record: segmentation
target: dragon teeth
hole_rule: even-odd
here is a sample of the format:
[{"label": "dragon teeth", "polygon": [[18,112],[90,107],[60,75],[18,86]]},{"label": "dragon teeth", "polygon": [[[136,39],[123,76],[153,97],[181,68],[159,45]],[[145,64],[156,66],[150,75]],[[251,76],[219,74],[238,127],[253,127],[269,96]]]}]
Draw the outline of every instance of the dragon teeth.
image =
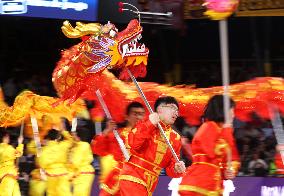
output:
[{"label": "dragon teeth", "polygon": [[146,47],[145,46],[144,44],[140,45],[139,43],[138,45],[138,39],[139,41],[142,37],[143,36],[139,35],[131,41],[129,43],[122,46],[122,53],[123,51],[122,57],[123,59],[126,55],[127,56],[131,55],[131,53],[140,53],[145,52]]},{"label": "dragon teeth", "polygon": [[124,44],[126,45],[123,45],[123,52],[122,57],[123,59],[125,55],[128,51],[128,44]]}]

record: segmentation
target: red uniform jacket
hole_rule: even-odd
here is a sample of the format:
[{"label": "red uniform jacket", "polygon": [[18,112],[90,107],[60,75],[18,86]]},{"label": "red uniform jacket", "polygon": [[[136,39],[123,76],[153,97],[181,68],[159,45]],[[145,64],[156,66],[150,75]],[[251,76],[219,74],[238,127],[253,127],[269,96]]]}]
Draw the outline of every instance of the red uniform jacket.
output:
[{"label": "red uniform jacket", "polygon": [[[182,175],[174,172],[175,160],[168,147],[166,143],[160,134],[159,129],[152,124],[149,120],[140,123],[129,134],[128,141],[131,148],[131,153],[132,155],[129,161],[125,163],[123,168],[119,179],[122,180],[134,182],[140,184],[146,188],[149,194],[153,193],[158,181],[158,177],[162,168],[165,168],[168,175],[172,177],[179,177]],[[179,155],[181,146],[180,137],[170,126],[164,126],[162,125],[168,139],[173,147],[175,152]]]},{"label": "red uniform jacket", "polygon": [[217,195],[221,195],[223,187],[222,186],[222,182],[224,178],[224,172],[227,168],[228,156],[231,157],[231,168],[235,172],[237,172],[239,165],[239,157],[238,153],[233,136],[233,132],[232,128],[220,128],[214,121],[210,121],[204,123],[199,129],[193,139],[192,144],[193,161],[192,165],[188,168],[184,177],[179,187],[179,193],[182,194],[188,192],[194,192],[197,194],[210,195],[208,194]]}]

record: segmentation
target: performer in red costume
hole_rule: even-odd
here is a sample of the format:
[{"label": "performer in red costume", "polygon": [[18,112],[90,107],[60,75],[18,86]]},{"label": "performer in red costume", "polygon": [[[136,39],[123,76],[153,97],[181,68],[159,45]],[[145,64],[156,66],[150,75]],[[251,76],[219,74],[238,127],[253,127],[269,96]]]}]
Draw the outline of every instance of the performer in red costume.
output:
[{"label": "performer in red costume", "polygon": [[171,126],[175,121],[178,116],[178,111],[179,109],[177,101],[172,97],[168,96],[166,97],[161,97],[157,99],[154,106],[155,112],[149,115],[149,119],[138,124],[135,129],[132,130],[128,137],[128,141],[131,148],[131,157],[129,161],[125,162],[119,178],[120,194],[124,196],[132,196],[133,194],[141,196],[146,195],[152,195],[158,182],[159,175],[162,168],[165,168],[168,175],[172,177],[180,177],[185,170],[184,162],[176,162],[170,150],[162,137],[156,124],[160,123],[164,129],[167,137],[173,147],[175,152],[179,155],[181,146],[180,137],[171,127]]},{"label": "performer in red costume", "polygon": [[[222,189],[223,191],[222,183],[224,179],[232,179],[236,176],[239,166],[240,166],[238,152],[236,148],[235,141],[233,136],[232,121],[228,124],[224,124],[223,95],[214,95],[209,101],[206,107],[203,117],[205,121],[198,130],[193,139],[191,147],[192,151],[193,162],[186,172],[179,187],[179,193],[181,196],[218,195],[222,195]],[[234,102],[230,99],[230,119],[233,119],[233,114]]]},{"label": "performer in red costume", "polygon": [[[112,154],[114,158],[118,163],[118,164],[108,175],[102,182],[100,185],[101,190],[100,192],[100,196],[111,195],[119,195],[119,188],[118,179],[121,168],[122,170],[123,163],[125,159],[116,140],[114,135],[112,131],[115,127],[114,121],[109,121],[107,128],[103,131],[103,135],[99,135],[95,137],[95,138],[92,142],[92,147],[93,153],[100,156],[104,156],[110,154]],[[128,135],[132,128],[134,128],[137,122],[143,119],[145,114],[145,110],[142,104],[138,102],[133,102],[128,105],[126,112],[126,120],[121,126],[118,130],[120,136],[124,142],[125,145],[129,152]]]}]

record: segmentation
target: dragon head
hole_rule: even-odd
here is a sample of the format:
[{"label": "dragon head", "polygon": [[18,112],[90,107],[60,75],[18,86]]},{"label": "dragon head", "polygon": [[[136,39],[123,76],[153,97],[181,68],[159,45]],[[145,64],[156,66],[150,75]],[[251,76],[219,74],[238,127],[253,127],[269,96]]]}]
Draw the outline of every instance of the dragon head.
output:
[{"label": "dragon head", "polygon": [[121,32],[118,32],[117,37],[117,49],[122,58],[127,57],[143,57],[147,56],[149,52],[148,48],[146,48],[144,44],[140,44],[138,41],[142,38],[141,32],[142,34],[142,28],[137,20],[131,20],[126,29]]},{"label": "dragon head", "polygon": [[[126,67],[130,68],[134,73],[134,75],[143,77],[146,73],[146,69],[144,68],[143,74],[141,74],[141,68],[146,66],[149,52],[148,48],[145,47],[145,45],[138,42],[141,38],[142,28],[137,20],[135,19],[130,21],[126,29],[120,32],[119,33],[117,29],[114,24],[109,22],[104,25],[102,25],[95,23],[84,24],[79,22],[76,23],[77,27],[73,28],[68,21],[65,21],[62,28],[63,33],[68,37],[72,38],[84,37],[77,56],[75,59],[82,62],[89,73],[95,73],[103,70],[106,68],[112,69],[113,68],[120,69]],[[137,73],[135,69],[139,70]],[[87,34],[87,38],[85,37]]]},{"label": "dragon head", "polygon": [[109,22],[104,25],[97,23],[91,23],[85,24],[78,22],[76,23],[76,27],[72,27],[68,21],[63,22],[62,30],[65,35],[70,38],[82,38],[83,41],[67,50],[62,51],[61,59],[58,62],[56,67],[53,72],[52,79],[55,88],[63,100],[69,99],[76,100],[79,96],[93,88],[95,88],[90,84],[97,79],[94,79],[102,74],[93,74],[96,73],[101,72],[105,69],[119,69],[120,73],[120,79],[128,79],[127,68],[130,70],[135,77],[144,77],[146,73],[146,68],[149,50],[145,46],[145,45],[138,42],[141,38],[142,28],[137,20],[135,19],[130,21],[126,29],[125,29],[119,33],[114,24]]}]

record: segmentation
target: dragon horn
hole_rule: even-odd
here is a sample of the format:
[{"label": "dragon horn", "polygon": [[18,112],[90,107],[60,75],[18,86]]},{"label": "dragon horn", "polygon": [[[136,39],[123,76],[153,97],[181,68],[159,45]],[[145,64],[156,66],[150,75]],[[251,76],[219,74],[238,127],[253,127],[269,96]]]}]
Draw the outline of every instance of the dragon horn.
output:
[{"label": "dragon horn", "polygon": [[77,38],[82,37],[86,35],[92,34],[96,34],[99,35],[101,31],[101,25],[99,24],[94,23],[86,24],[79,22],[76,23],[76,27],[74,29],[72,26],[69,22],[70,21],[64,21],[62,28],[61,26],[62,31],[66,37],[71,38]]}]

